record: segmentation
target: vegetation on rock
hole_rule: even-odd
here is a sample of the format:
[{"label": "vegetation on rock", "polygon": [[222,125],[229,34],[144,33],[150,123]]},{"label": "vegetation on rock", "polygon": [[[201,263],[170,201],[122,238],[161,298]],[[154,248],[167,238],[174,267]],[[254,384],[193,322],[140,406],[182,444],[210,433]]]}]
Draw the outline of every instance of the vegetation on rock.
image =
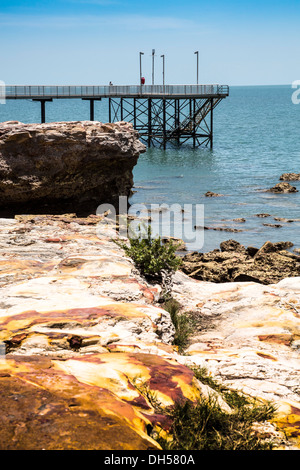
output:
[{"label": "vegetation on rock", "polygon": [[163,430],[153,435],[164,450],[272,450],[275,444],[270,437],[261,435],[257,429],[257,424],[273,419],[275,407],[269,402],[263,403],[238,391],[230,389],[212,379],[204,368],[196,367],[193,371],[197,379],[206,384],[218,392],[231,408],[231,414],[223,410],[216,397],[211,394],[207,397],[201,397],[195,402],[185,399],[175,402],[173,406],[163,407],[157,398],[154,392],[150,390],[146,383],[138,382],[134,384],[138,390],[147,400],[157,413],[165,415],[171,424],[168,430]]},{"label": "vegetation on rock", "polygon": [[145,277],[157,276],[161,276],[162,271],[170,272],[175,271],[178,269],[181,263],[181,259],[175,254],[177,248],[172,241],[164,245],[160,237],[153,238],[151,228],[149,225],[147,230],[142,231],[140,228],[137,236],[129,237],[129,246],[125,243],[117,242],[125,251],[128,256],[132,259],[135,265]]},{"label": "vegetation on rock", "polygon": [[174,299],[170,299],[163,305],[165,310],[169,312],[172,322],[175,328],[175,332],[173,344],[178,347],[178,352],[182,353],[187,346],[189,337],[193,330],[193,321],[192,317],[187,313],[179,313],[180,308],[180,304]]}]

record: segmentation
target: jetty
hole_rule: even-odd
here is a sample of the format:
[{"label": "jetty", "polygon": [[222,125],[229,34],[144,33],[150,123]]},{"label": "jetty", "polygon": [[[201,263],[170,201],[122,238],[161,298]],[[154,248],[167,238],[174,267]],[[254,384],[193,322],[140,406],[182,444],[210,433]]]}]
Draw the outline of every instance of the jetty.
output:
[{"label": "jetty", "polygon": [[46,103],[58,99],[80,99],[89,101],[89,117],[90,121],[95,121],[94,102],[102,100],[108,100],[109,122],[127,121],[132,123],[135,129],[139,132],[141,140],[145,142],[148,147],[155,146],[166,148],[168,143],[174,143],[179,146],[188,141],[192,141],[194,147],[203,145],[213,147],[213,111],[220,102],[229,95],[229,85],[140,85],[76,86],[69,85],[57,86],[35,85],[6,85],[6,99],[22,99],[41,102],[41,123],[46,123]]}]

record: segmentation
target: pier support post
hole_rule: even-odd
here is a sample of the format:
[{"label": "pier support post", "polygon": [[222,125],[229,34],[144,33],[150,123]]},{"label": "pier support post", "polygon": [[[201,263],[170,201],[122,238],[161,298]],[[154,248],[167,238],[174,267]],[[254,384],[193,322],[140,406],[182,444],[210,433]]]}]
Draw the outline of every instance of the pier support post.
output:
[{"label": "pier support post", "polygon": [[134,98],[133,101],[133,124],[135,130],[136,128],[136,98]]},{"label": "pier support post", "polygon": [[209,96],[200,98],[190,97],[186,99],[176,97],[172,97],[168,99],[164,97],[156,98],[139,98],[135,97],[131,100],[122,97],[114,99],[109,97],[109,118],[110,122],[115,122],[120,120],[124,120],[132,123],[135,129],[139,132],[141,140],[151,147],[158,144],[161,148],[166,149],[169,142],[178,146],[186,143],[191,142],[194,148],[202,146],[213,148],[213,110],[222,98]]},{"label": "pier support post", "polygon": [[87,101],[87,100],[90,101],[90,121],[94,121],[95,120],[94,117],[94,101],[101,101],[101,98],[82,98],[82,100]]},{"label": "pier support post", "polygon": [[164,97],[163,100],[163,104],[162,102],[163,108],[163,145],[164,151],[166,148],[166,102]]},{"label": "pier support post", "polygon": [[152,112],[151,114],[152,108],[152,100],[150,97],[148,100],[148,144],[149,148],[151,146],[152,132]]},{"label": "pier support post", "polygon": [[196,146],[196,126],[195,122],[196,104],[195,99],[193,99],[193,103],[192,120],[192,126],[193,144],[194,149]]},{"label": "pier support post", "polygon": [[46,122],[45,111],[45,102],[51,102],[54,100],[51,98],[44,98],[42,99],[34,99],[31,101],[39,101],[41,104],[41,123],[45,123]]},{"label": "pier support post", "polygon": [[211,98],[210,102],[211,106],[210,115],[210,147],[212,150],[213,146],[213,111],[214,105],[213,98]]},{"label": "pier support post", "polygon": [[123,99],[121,96],[120,101],[120,109],[121,117],[121,121],[123,121]]}]

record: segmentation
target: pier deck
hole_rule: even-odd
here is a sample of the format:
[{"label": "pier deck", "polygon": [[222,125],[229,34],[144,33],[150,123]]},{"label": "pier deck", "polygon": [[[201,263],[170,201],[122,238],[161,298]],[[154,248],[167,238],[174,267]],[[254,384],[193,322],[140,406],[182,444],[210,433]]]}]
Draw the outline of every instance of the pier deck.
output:
[{"label": "pier deck", "polygon": [[46,122],[45,103],[58,99],[81,99],[90,101],[90,120],[94,120],[94,102],[104,99],[109,99],[109,122],[123,121],[121,120],[132,122],[133,126],[139,131],[141,139],[145,141],[149,146],[154,145],[165,146],[169,142],[179,145],[192,139],[194,146],[213,144],[213,110],[221,101],[229,95],[229,86],[215,84],[213,85],[139,85],[117,86],[113,85],[103,86],[74,86],[70,85],[58,86],[34,85],[6,85],[5,90],[5,99],[23,99],[35,101],[39,101],[41,105],[41,122]]}]

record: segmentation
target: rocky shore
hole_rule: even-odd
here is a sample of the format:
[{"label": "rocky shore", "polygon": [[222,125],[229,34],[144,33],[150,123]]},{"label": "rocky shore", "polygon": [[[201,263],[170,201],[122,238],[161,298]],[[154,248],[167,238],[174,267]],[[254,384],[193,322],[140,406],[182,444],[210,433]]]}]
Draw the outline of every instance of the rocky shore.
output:
[{"label": "rocky shore", "polygon": [[289,277],[300,277],[300,256],[287,250],[294,245],[290,242],[282,242],[272,243],[268,241],[260,248],[248,246],[247,248],[236,241],[231,239],[221,243],[220,248],[207,253],[194,252],[186,254],[183,258],[183,262],[182,271],[192,277],[199,280],[221,283],[224,282],[230,282],[251,281],[263,284],[272,284]]},{"label": "rocky shore", "polygon": [[133,183],[132,169],[137,162],[139,155],[147,149],[138,139],[138,134],[130,123],[120,122],[111,124],[91,121],[46,123],[47,124],[26,124],[15,121],[1,123],[0,132],[0,213],[4,216],[25,212],[42,213],[56,213],[73,212],[84,215],[95,213],[99,204],[106,203],[118,207],[119,196],[130,196]]},{"label": "rocky shore", "polygon": [[[0,359],[1,412],[0,417],[1,426],[0,437],[1,449],[58,449],[153,450],[161,449],[154,435],[168,428],[168,418],[154,407],[152,396],[165,407],[183,399],[191,400],[217,393],[194,376],[191,365],[205,367],[213,377],[262,401],[271,400],[276,406],[276,417],[256,430],[276,442],[274,447],[288,450],[300,447],[299,351],[300,343],[300,277],[288,277],[267,285],[249,280],[242,282],[213,282],[193,279],[182,271],[177,271],[173,278],[171,296],[179,302],[181,312],[186,312],[194,321],[194,328],[185,352],[180,355],[173,343],[175,331],[169,314],[158,302],[162,287],[147,283],[124,252],[113,240],[116,235],[113,225],[101,224],[102,216],[79,217],[75,214],[58,215],[24,215],[9,219],[0,219],[1,246],[0,265],[0,338],[2,355]],[[298,261],[285,253],[287,247],[266,245],[263,250],[247,250],[233,242],[228,242],[217,254],[224,264],[234,252],[242,262],[273,255],[283,257],[287,266]],[[228,406],[218,395],[222,408],[230,413]]]}]

